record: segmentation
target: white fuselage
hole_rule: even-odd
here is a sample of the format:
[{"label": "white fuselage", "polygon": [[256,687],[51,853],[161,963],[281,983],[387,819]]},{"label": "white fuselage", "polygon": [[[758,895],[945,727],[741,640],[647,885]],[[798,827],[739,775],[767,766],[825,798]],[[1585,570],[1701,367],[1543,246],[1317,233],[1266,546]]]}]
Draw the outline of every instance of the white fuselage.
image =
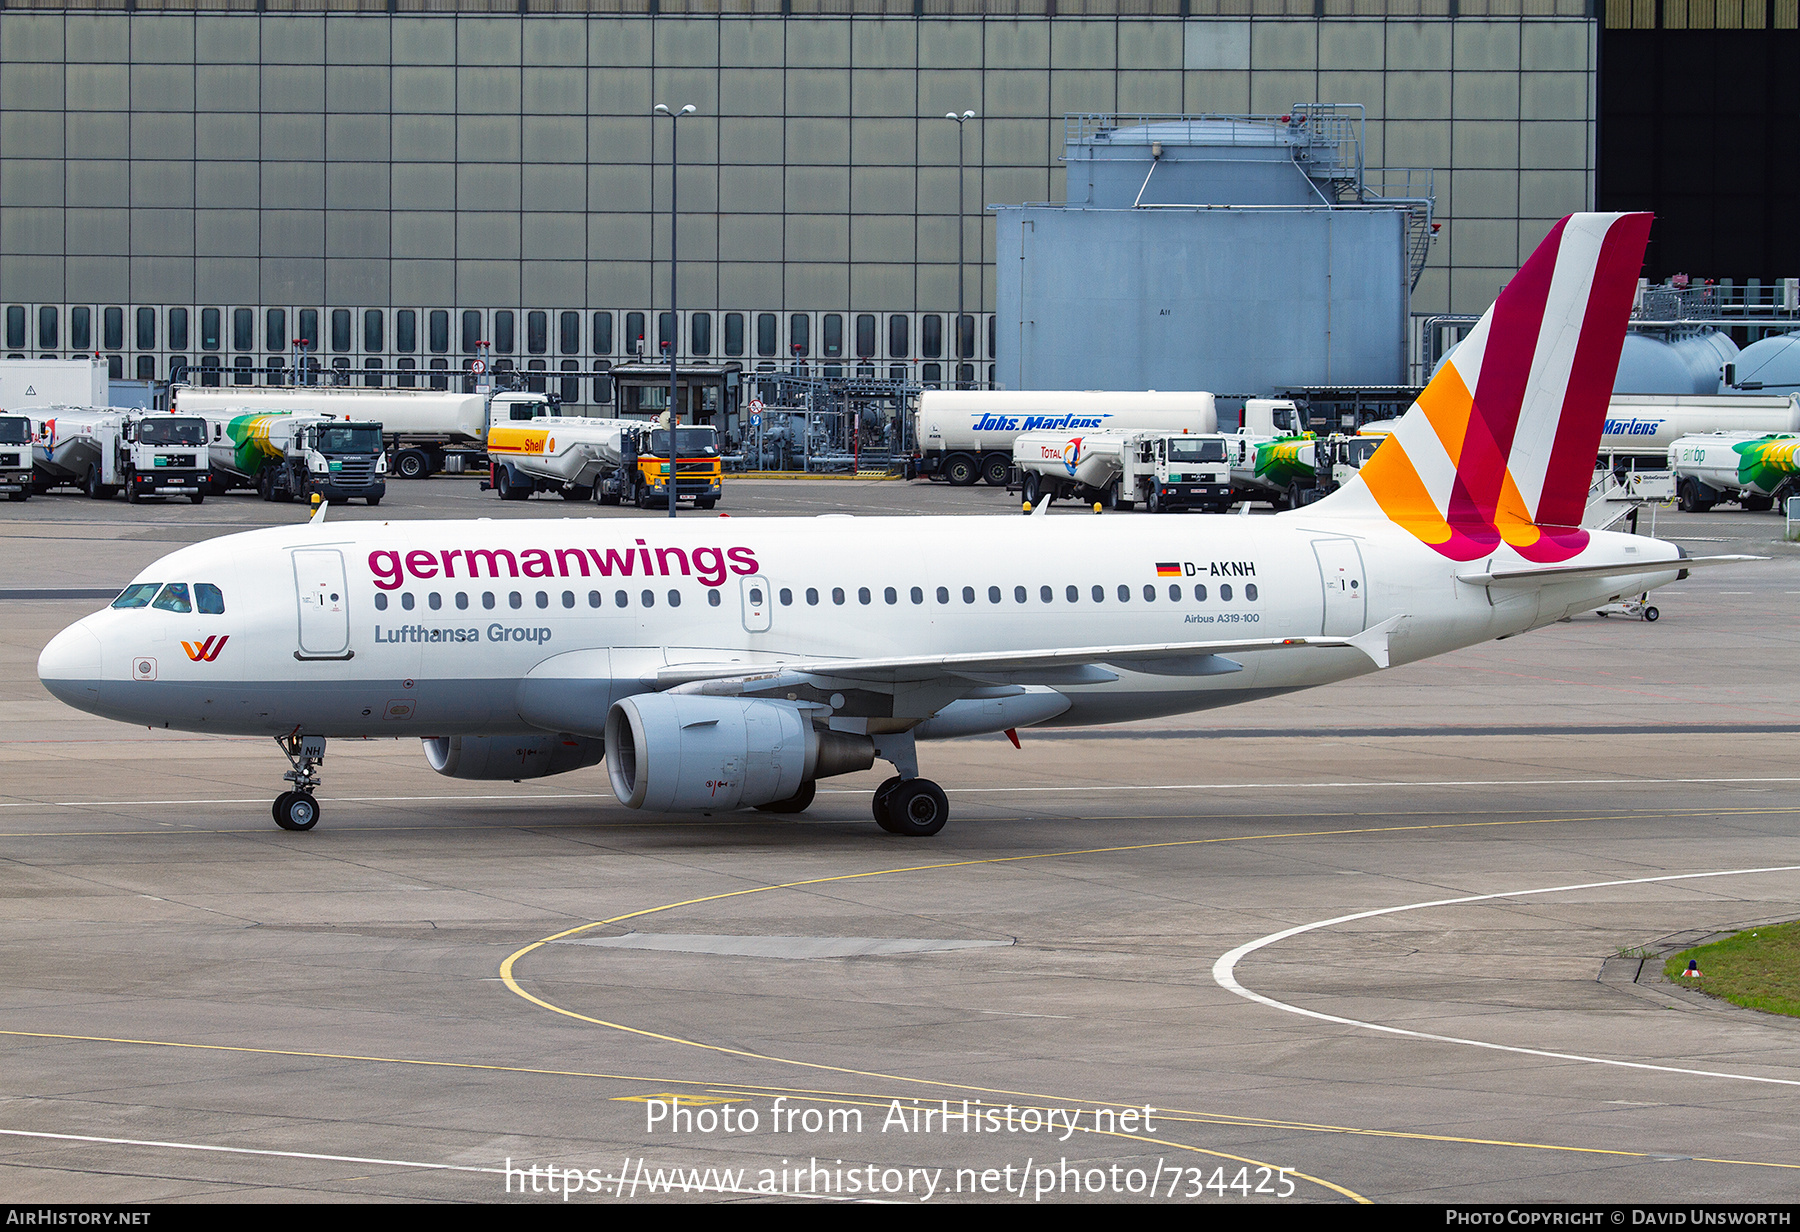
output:
[{"label": "white fuselage", "polygon": [[[226,733],[375,737],[601,730],[611,701],[650,689],[655,671],[673,665],[1350,635],[1402,616],[1388,643],[1395,665],[1511,634],[1676,578],[1676,547],[1643,537],[1598,533],[1570,566],[1620,563],[1620,572],[1513,589],[1456,580],[1530,565],[1509,550],[1459,565],[1387,522],[1309,516],[1305,510],[1280,517],[1072,518],[583,519],[315,524],[237,534],[177,551],[141,573],[136,582],[217,586],[224,611],[210,614],[145,607],[105,609],[62,632],[39,660],[44,683],[72,705],[130,722]],[[1241,655],[1242,670],[1204,678],[1117,671],[1109,683],[1055,685],[1070,704],[1049,721],[1059,726],[1110,722],[1199,710],[1340,680],[1375,669],[1366,653],[1344,647]]]}]

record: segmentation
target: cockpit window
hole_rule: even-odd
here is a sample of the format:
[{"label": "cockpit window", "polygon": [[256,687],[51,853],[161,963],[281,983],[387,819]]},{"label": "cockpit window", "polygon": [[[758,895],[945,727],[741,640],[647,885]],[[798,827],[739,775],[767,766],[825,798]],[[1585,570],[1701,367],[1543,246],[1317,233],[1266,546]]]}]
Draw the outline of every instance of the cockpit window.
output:
[{"label": "cockpit window", "polygon": [[168,445],[176,444],[195,445],[206,445],[206,426],[203,420],[171,417],[165,418],[146,417],[139,422],[137,435],[140,443]]},{"label": "cockpit window", "polygon": [[116,609],[139,608],[149,604],[159,588],[160,583],[139,583],[127,587],[112,603],[111,607]]},{"label": "cockpit window", "polygon": [[169,583],[164,586],[152,606],[157,609],[181,613],[188,613],[192,611],[187,583]]},{"label": "cockpit window", "polygon": [[198,612],[202,614],[222,614],[225,610],[222,594],[219,588],[212,584],[200,583],[195,585],[195,598]]}]

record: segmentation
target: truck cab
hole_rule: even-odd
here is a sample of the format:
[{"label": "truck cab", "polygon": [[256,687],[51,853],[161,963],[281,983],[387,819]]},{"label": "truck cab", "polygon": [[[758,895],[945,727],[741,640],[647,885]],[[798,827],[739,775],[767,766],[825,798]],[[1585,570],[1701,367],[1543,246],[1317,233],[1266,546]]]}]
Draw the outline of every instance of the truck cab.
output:
[{"label": "truck cab", "polygon": [[363,498],[369,506],[376,506],[385,494],[387,466],[381,423],[331,420],[307,425],[298,434],[288,460],[290,484],[298,497],[316,493],[330,502]]},{"label": "truck cab", "polygon": [[186,495],[193,504],[202,504],[209,481],[208,428],[202,417],[146,412],[126,420],[122,436],[123,478],[128,500],[133,503],[148,497]]},{"label": "truck cab", "polygon": [[1231,505],[1231,480],[1226,437],[1219,434],[1166,434],[1142,440],[1133,463],[1121,482],[1121,491],[1143,501],[1150,512],[1172,512],[1196,508],[1214,512],[1225,512]]},{"label": "truck cab", "polygon": [[0,415],[0,493],[4,493],[9,500],[20,501],[27,499],[32,490],[32,473],[33,469],[32,446],[34,435],[32,422],[26,415]]},{"label": "truck cab", "polygon": [[[675,457],[671,459],[671,429],[646,425],[643,429],[626,437],[627,463],[620,475],[629,472],[633,491],[619,495],[635,500],[639,507],[666,506],[670,500],[692,500],[699,509],[712,509],[722,494],[722,465],[715,428],[680,426],[674,430]],[[673,467],[673,498],[670,493],[671,463]]]}]

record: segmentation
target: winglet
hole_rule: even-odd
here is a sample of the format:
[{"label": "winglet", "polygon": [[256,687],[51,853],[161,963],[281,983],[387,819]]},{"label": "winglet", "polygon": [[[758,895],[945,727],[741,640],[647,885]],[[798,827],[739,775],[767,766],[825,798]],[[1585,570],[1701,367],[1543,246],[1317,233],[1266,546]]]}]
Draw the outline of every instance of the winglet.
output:
[{"label": "winglet", "polygon": [[1350,644],[1369,657],[1379,670],[1390,667],[1389,646],[1390,636],[1405,617],[1400,614],[1347,639]]}]

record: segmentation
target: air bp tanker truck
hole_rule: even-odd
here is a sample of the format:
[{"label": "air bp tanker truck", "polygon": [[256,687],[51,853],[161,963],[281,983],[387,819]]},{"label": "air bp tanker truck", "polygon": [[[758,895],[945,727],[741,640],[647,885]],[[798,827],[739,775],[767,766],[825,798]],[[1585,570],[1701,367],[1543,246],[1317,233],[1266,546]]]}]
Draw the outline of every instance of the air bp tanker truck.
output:
[{"label": "air bp tanker truck", "polygon": [[1193,508],[1222,513],[1230,507],[1232,488],[1226,438],[1218,434],[1113,431],[1070,435],[1057,432],[1023,432],[1014,441],[1013,458],[1020,475],[1025,501],[1033,506],[1041,499],[1072,497],[1128,510],[1140,502],[1151,513],[1176,512]]},{"label": "air bp tanker truck", "polygon": [[1167,392],[1055,391],[1035,392],[931,390],[921,394],[915,420],[916,453],[911,460],[909,475],[944,480],[957,487],[981,482],[1004,487],[1013,465],[1015,441],[1023,432],[1057,432],[1072,436],[1094,432],[1133,431],[1208,434],[1218,431],[1214,395],[1207,392]]},{"label": "air bp tanker truck", "polygon": [[385,493],[387,467],[381,423],[348,422],[321,415],[289,412],[265,413],[207,413],[213,491],[253,488],[267,501],[305,500],[316,494],[327,501],[364,500],[370,506],[378,505]]}]

